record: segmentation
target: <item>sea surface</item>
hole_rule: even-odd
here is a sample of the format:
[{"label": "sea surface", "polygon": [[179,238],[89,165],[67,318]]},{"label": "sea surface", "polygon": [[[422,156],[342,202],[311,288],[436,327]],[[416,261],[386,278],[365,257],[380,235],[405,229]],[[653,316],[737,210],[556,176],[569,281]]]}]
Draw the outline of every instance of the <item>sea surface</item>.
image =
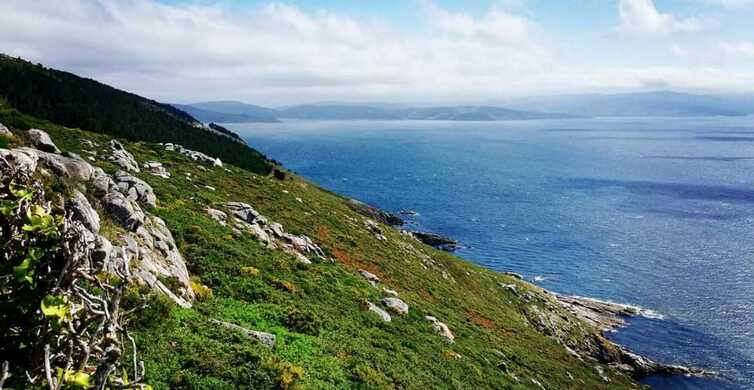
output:
[{"label": "sea surface", "polygon": [[287,167],[329,189],[390,211],[415,210],[411,228],[436,232],[458,239],[465,247],[456,254],[495,270],[519,272],[536,284],[558,292],[633,304],[651,310],[655,315],[631,319],[627,327],[611,334],[611,338],[637,352],[663,362],[689,365],[719,371],[719,379],[711,380],[680,377],[651,377],[644,381],[658,389],[754,389],[754,117],[736,118],[616,118],[490,122],[382,121],[293,121],[274,124],[227,124],[249,143]]}]

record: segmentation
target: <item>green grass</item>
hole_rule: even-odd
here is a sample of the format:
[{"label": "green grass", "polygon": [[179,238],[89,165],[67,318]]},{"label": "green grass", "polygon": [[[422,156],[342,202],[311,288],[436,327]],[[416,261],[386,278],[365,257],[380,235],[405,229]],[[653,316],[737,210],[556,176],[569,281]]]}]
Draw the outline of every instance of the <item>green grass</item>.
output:
[{"label": "green grass", "polygon": [[[124,142],[139,162],[153,159],[164,163],[173,176],[169,180],[143,173],[137,175],[152,185],[160,201],[152,212],[166,220],[195,280],[211,288],[213,294],[190,309],[180,308],[159,297],[151,297],[150,304],[130,325],[147,368],[147,381],[157,389],[178,388],[215,389],[235,388],[368,389],[394,388],[417,389],[440,388],[533,389],[532,377],[549,389],[634,388],[632,380],[606,367],[612,381],[604,384],[594,369],[596,363],[575,359],[553,340],[537,331],[526,318],[534,306],[545,308],[552,298],[535,287],[426,246],[383,226],[388,241],[378,241],[363,227],[363,218],[348,207],[343,198],[288,172],[284,180],[256,174],[231,166],[201,169],[197,163],[152,143]],[[293,234],[307,234],[334,259],[303,266],[288,254],[268,249],[249,236],[235,237],[229,227],[224,227],[208,217],[204,209],[229,201],[245,201]],[[0,124],[8,117],[47,130],[61,149],[81,153],[81,139],[86,138],[104,145],[108,137],[55,125],[0,109]],[[366,301],[377,302],[383,297],[382,286],[396,290],[410,306],[409,313],[385,324],[366,308]],[[271,350],[236,332],[213,325],[209,319],[219,319],[257,330],[276,334],[277,346]],[[433,315],[448,325],[457,338],[455,344],[448,344],[432,331],[424,315]],[[575,342],[598,332],[580,322],[567,335]],[[377,274],[384,282],[375,289],[356,273],[360,267]],[[500,286],[500,282],[518,284],[519,296]],[[117,235],[117,228],[104,223],[106,234]],[[97,161],[107,172],[116,169],[107,162]],[[563,318],[578,323],[569,313],[557,312]],[[530,303],[520,298],[526,292],[533,294]],[[258,274],[242,271],[249,266],[258,269]],[[503,361],[509,372],[500,368]]]}]

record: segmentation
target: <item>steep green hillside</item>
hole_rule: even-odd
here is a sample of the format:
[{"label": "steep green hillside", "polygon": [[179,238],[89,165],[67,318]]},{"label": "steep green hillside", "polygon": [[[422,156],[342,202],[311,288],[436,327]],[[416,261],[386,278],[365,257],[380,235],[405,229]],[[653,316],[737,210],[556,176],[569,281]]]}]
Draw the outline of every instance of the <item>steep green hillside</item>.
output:
[{"label": "steep green hillside", "polygon": [[[4,98],[10,105],[26,113],[67,126],[80,128],[121,138],[154,142],[172,142],[206,153],[258,173],[268,173],[270,167],[263,155],[247,146],[218,135],[209,134],[189,115],[169,105],[163,104],[69,73],[55,70],[0,54],[0,98]],[[26,124],[11,119],[11,123],[22,129]]]},{"label": "steep green hillside", "polygon": [[[155,388],[230,389],[234,388],[367,389],[401,388],[406,389],[450,388],[467,389],[618,389],[638,386],[622,371],[609,365],[617,347],[603,339],[600,332],[565,309],[553,295],[514,277],[490,271],[429,247],[387,226],[372,223],[349,207],[347,200],[295,175],[261,175],[235,166],[215,167],[203,165],[158,144],[146,142],[122,142],[140,164],[158,160],[171,175],[166,178],[143,172],[133,174],[151,185],[157,198],[156,206],[146,209],[164,220],[186,261],[196,300],[191,308],[178,306],[158,292],[132,288],[123,300],[134,309],[142,297],[148,297],[148,307],[136,311],[127,325],[145,362],[146,382]],[[226,202],[246,202],[272,221],[280,222],[287,232],[306,235],[324,250],[324,258],[311,258],[312,264],[304,264],[292,254],[266,246],[253,236],[221,224],[207,214],[208,207],[229,212]],[[20,123],[47,131],[61,150],[85,156],[104,155],[110,136],[64,127],[30,117],[6,107],[0,109],[0,123]],[[368,308],[394,293],[409,305],[408,314],[392,313],[392,321],[386,322]],[[274,348],[248,338],[242,331],[226,328],[214,320],[276,335]],[[125,232],[109,217],[103,217],[101,232],[115,243]],[[11,126],[17,136],[0,147],[29,143],[24,129]],[[111,162],[92,157],[89,161],[111,174],[118,169]],[[452,332],[452,342],[426,318],[432,315]],[[373,285],[358,272],[364,269],[380,279]],[[101,210],[95,198],[91,199],[95,208]],[[124,371],[134,374],[126,363]],[[178,282],[163,280],[167,286]]]}]

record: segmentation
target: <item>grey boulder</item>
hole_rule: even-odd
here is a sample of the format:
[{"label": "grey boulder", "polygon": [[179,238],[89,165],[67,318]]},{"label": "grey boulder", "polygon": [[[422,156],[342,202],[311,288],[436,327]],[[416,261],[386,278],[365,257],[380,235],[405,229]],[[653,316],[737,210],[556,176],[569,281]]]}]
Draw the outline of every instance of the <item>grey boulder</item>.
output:
[{"label": "grey boulder", "polygon": [[32,142],[32,144],[42,151],[53,153],[60,153],[60,151],[47,133],[41,130],[37,129],[29,129],[28,132],[29,137]]},{"label": "grey boulder", "polygon": [[94,233],[98,233],[100,228],[100,219],[98,213],[93,208],[84,194],[77,190],[74,190],[73,195],[68,201],[68,207],[74,218],[82,223],[89,230]]}]

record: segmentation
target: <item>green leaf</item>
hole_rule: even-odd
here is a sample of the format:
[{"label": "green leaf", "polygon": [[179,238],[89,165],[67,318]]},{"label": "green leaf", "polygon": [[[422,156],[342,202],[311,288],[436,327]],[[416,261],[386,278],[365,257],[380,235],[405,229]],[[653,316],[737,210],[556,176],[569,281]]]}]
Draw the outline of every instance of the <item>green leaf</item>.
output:
[{"label": "green leaf", "polygon": [[91,387],[91,381],[90,383],[91,376],[83,372],[66,371],[63,377],[63,381],[65,384],[65,389],[87,389]]},{"label": "green leaf", "polygon": [[67,297],[63,296],[59,296],[47,295],[42,301],[40,305],[43,314],[52,321],[55,325],[59,325],[63,322],[70,320],[71,315],[70,311],[71,309]]}]

